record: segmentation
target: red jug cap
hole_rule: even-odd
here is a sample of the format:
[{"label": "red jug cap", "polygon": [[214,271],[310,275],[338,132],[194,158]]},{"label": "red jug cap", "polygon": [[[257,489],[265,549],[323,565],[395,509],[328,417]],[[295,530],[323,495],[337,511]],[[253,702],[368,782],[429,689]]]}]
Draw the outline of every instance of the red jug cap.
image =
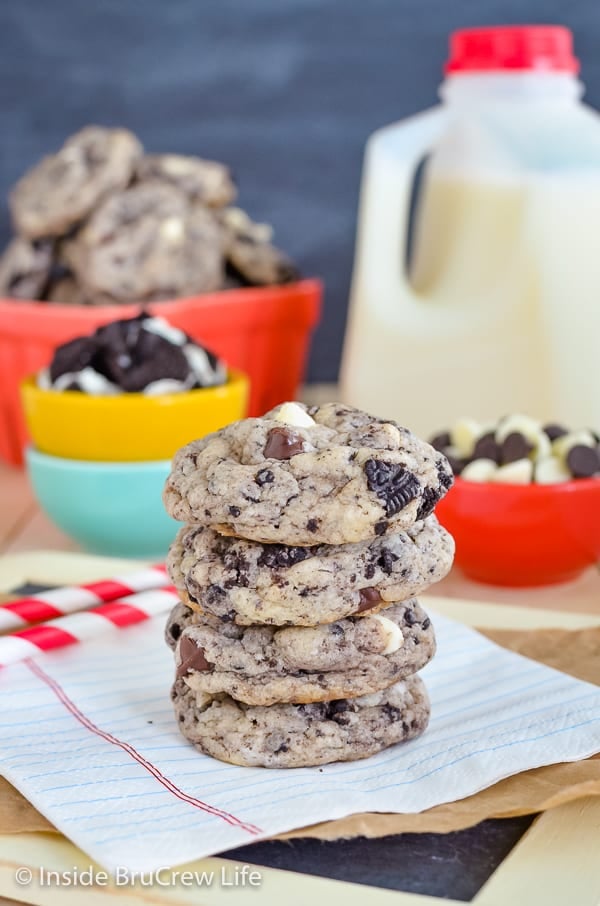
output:
[{"label": "red jug cap", "polygon": [[509,71],[545,71],[577,73],[580,67],[579,61],[573,54],[573,34],[567,27],[551,25],[530,25],[526,26],[505,26],[462,29],[452,33],[450,37],[450,57],[445,66],[445,73]]}]

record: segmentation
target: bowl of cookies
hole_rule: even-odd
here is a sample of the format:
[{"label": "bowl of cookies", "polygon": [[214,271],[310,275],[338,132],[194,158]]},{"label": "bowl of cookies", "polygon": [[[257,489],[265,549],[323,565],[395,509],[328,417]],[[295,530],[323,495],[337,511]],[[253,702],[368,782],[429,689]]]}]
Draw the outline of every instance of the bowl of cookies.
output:
[{"label": "bowl of cookies", "polygon": [[571,581],[600,560],[600,436],[591,429],[570,430],[561,424],[544,424],[528,416],[514,415],[487,426],[470,419],[461,419],[455,425],[432,438],[432,444],[448,457],[456,477],[453,487],[438,507],[439,522],[456,538],[456,563],[470,579],[488,584],[513,587],[540,586]]},{"label": "bowl of cookies", "polygon": [[177,525],[165,515],[160,499],[172,456],[181,445],[222,428],[226,424],[246,416],[249,378],[163,319],[144,312],[132,318],[114,321],[58,347],[48,365],[22,382],[21,390],[27,427],[33,442],[25,454],[32,487],[43,510],[61,529],[95,554],[164,557]]},{"label": "bowl of cookies", "polygon": [[319,317],[321,292],[320,281],[302,279],[290,258],[273,244],[271,226],[253,221],[235,202],[237,190],[227,165],[191,155],[145,153],[138,139],[128,130],[89,126],[67,139],[62,148],[29,170],[15,186],[9,198],[15,235],[0,258],[0,459],[20,463],[26,436],[19,395],[19,382],[48,363],[55,347],[116,320],[138,316],[142,310],[161,317],[251,377],[250,414],[257,414],[294,394],[302,377],[310,335]]}]

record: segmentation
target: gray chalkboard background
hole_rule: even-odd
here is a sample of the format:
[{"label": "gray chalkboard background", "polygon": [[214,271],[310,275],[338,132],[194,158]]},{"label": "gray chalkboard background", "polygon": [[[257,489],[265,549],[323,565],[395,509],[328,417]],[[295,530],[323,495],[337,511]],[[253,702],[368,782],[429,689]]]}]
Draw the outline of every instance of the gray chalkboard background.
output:
[{"label": "gray chalkboard background", "polygon": [[[561,22],[573,28],[590,104],[600,107],[600,11],[594,0],[480,0],[476,3],[465,0],[2,0],[0,7],[0,190],[2,198],[20,173],[44,153],[59,146],[66,135],[90,122],[125,125],[137,132],[149,150],[195,153],[229,162],[241,186],[241,202],[255,217],[273,222],[279,244],[294,256],[305,273],[322,275],[327,287],[324,319],[313,344],[309,375],[312,380],[335,380],[339,363],[352,259],[357,198],[363,145],[373,129],[425,108],[435,100],[449,31],[460,26],[498,23]],[[0,229],[4,242],[9,232],[8,213],[4,204]]]}]

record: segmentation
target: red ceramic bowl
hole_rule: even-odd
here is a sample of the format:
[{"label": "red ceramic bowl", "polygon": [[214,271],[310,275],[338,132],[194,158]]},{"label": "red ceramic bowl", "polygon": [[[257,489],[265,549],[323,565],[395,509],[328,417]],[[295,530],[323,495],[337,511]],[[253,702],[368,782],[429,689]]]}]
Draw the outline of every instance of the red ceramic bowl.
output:
[{"label": "red ceramic bowl", "polygon": [[470,482],[457,478],[453,487],[436,508],[436,514],[444,527],[454,536],[456,543],[456,564],[472,579],[489,584],[515,587],[548,585],[572,580],[587,568],[600,561],[600,479],[580,479],[552,485],[516,485]]}]

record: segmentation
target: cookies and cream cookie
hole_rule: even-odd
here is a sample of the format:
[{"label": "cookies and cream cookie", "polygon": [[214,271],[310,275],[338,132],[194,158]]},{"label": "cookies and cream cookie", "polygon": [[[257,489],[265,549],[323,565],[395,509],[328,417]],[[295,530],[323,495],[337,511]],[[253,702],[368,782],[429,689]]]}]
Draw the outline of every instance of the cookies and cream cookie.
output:
[{"label": "cookies and cream cookie", "polygon": [[152,154],[143,156],[136,168],[136,178],[142,182],[156,180],[168,183],[177,187],[188,197],[210,207],[219,208],[232,202],[237,193],[229,168],[220,162],[176,154]]},{"label": "cookies and cream cookie", "polygon": [[[423,668],[435,653],[435,638],[431,622],[416,599],[390,606],[383,614],[345,619],[314,627],[279,627],[257,626],[243,627],[219,621],[216,617],[193,614],[191,622],[181,631],[176,648],[177,677],[182,678],[193,691],[215,694],[227,693],[237,700],[252,705],[270,705],[281,702],[303,703],[360,696],[377,692]],[[175,624],[183,618],[179,615],[170,621],[171,635]]]},{"label": "cookies and cream cookie", "polygon": [[420,735],[427,727],[430,709],[427,693],[421,680],[414,676],[397,683],[381,692],[362,697],[307,704],[278,704],[267,707],[246,705],[226,695],[212,695],[192,690],[182,678],[176,680],[172,690],[172,700],[181,733],[202,752],[223,761],[239,765],[278,768],[311,766],[333,762],[359,760],[373,755],[387,747]]},{"label": "cookies and cream cookie", "polygon": [[10,194],[10,207],[16,231],[22,236],[33,239],[63,235],[80,222],[110,193],[125,188],[131,180],[135,166],[142,154],[142,146],[135,136],[126,129],[111,129],[98,126],[88,126],[69,138],[57,153],[44,158],[21,178]]},{"label": "cookies and cream cookie", "polygon": [[369,540],[342,545],[289,546],[280,544],[265,544],[222,535],[207,526],[186,526],[180,530],[168,553],[167,564],[171,580],[187,596],[191,604],[222,619],[245,625],[254,624],[314,626],[409,598],[444,577],[451,567],[454,551],[454,541],[433,515],[402,532],[387,534]]},{"label": "cookies and cream cookie", "polygon": [[122,192],[114,194],[96,209],[69,248],[70,263],[80,282],[91,292],[105,292],[122,301],[140,301],[194,294],[216,290],[222,285],[224,264],[222,228],[211,210],[199,205],[191,205],[183,192],[174,186],[158,181],[137,184]]},{"label": "cookies and cream cookie", "polygon": [[34,300],[40,298],[49,282],[52,270],[53,242],[49,240],[42,240],[32,241],[18,237],[12,240],[0,257],[0,296],[13,299]]},{"label": "cookies and cream cookie", "polygon": [[263,542],[293,545],[339,544],[358,542],[404,529],[426,518],[454,481],[446,457],[393,421],[375,418],[349,406],[334,403],[308,408],[300,404],[283,404],[260,418],[251,418],[228,425],[220,431],[189,444],[176,454],[163,496],[167,511],[173,518],[190,523],[208,524],[220,532]]}]

